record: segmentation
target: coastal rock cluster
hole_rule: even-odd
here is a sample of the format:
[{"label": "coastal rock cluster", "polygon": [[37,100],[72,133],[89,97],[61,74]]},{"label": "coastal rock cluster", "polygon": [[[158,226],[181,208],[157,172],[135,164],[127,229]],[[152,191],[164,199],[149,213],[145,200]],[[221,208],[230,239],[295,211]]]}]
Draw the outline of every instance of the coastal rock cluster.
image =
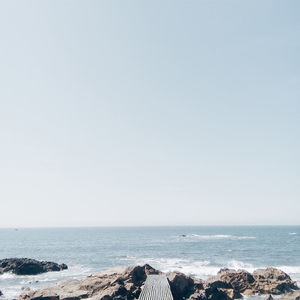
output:
[{"label": "coastal rock cluster", "polygon": [[[242,270],[221,269],[217,275],[205,281],[176,272],[166,274],[169,281],[171,290],[174,300],[229,300],[242,298],[244,294],[264,294],[268,295],[272,294],[277,295],[287,293],[291,293],[298,288],[296,284],[287,274],[280,270],[273,268],[259,269],[252,273]],[[91,275],[81,280],[71,280],[60,283],[48,288],[35,291],[30,290],[23,293],[18,300],[78,300],[88,298],[91,300],[129,300],[138,299],[148,274],[161,274],[161,272],[148,265],[114,269]]]},{"label": "coastal rock cluster", "polygon": [[33,259],[23,258],[10,258],[8,259],[4,259],[0,260],[0,275],[4,273],[9,272],[13,273],[17,275],[34,275],[47,272],[54,271],[60,271],[68,268],[67,265],[63,264],[58,264],[53,262],[43,261],[38,261]]},{"label": "coastal rock cluster", "polygon": [[296,282],[292,281],[288,274],[278,269],[274,268],[268,268],[264,269],[259,269],[255,270],[252,274],[244,270],[221,269],[216,276],[209,279],[208,282],[214,283],[215,282],[222,282],[230,284],[233,288],[235,290],[246,295],[259,294],[268,294],[279,295],[285,293],[291,292],[294,290],[298,289]]},{"label": "coastal rock cluster", "polygon": [[27,291],[20,296],[18,300],[77,300],[85,298],[90,298],[96,300],[109,300],[111,299],[126,300],[138,299],[143,285],[146,279],[147,275],[160,274],[160,272],[147,265],[142,267],[140,266],[116,269],[112,269],[107,271],[91,275],[81,280],[69,280],[48,288],[36,291]]}]

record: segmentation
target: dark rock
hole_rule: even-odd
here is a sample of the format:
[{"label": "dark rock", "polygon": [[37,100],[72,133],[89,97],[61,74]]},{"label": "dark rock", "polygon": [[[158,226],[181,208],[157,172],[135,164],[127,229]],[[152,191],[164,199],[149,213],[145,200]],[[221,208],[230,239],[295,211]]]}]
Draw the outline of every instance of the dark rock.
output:
[{"label": "dark rock", "polygon": [[216,276],[213,277],[208,280],[209,283],[212,284],[215,282],[222,282],[228,284],[230,284],[233,289],[241,293],[243,293],[243,292],[251,287],[255,280],[253,276],[248,272],[244,270],[238,270],[238,271],[230,269],[221,269]]},{"label": "dark rock", "polygon": [[[128,272],[127,276],[131,278],[132,282],[136,285],[138,285],[142,283],[146,280],[147,275],[159,274],[160,272],[151,267],[151,266],[147,264],[143,266],[128,267],[126,270],[127,274]],[[120,280],[120,278],[117,279]]]},{"label": "dark rock", "polygon": [[213,288],[220,288],[227,289],[231,289],[234,287],[231,284],[231,283],[221,280],[215,280],[210,282],[208,281],[209,286]]},{"label": "dark rock", "polygon": [[178,272],[174,272],[167,275],[168,278],[171,290],[174,300],[181,300],[184,298],[189,298],[189,297],[194,291],[194,280],[190,277]]},{"label": "dark rock", "polygon": [[0,296],[3,296],[3,294],[1,290],[0,291]]},{"label": "dark rock", "polygon": [[221,289],[215,288],[210,287],[210,288],[205,289],[205,293],[206,299],[211,300],[230,300],[231,298],[223,291]]},{"label": "dark rock", "polygon": [[12,258],[10,259],[6,259],[0,260],[0,274],[6,273],[7,272],[11,272],[18,275],[34,275],[51,271],[60,271],[68,268],[67,265],[63,264],[58,264],[53,262],[43,261],[38,261],[33,259],[23,258]]},{"label": "dark rock", "polygon": [[272,295],[268,295],[265,299],[266,300],[273,300],[274,298],[273,299]]}]

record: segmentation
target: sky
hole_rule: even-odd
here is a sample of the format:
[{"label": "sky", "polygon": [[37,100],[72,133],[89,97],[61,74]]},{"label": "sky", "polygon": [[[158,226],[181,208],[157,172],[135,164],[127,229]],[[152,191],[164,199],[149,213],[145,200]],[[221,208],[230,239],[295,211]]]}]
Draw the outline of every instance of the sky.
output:
[{"label": "sky", "polygon": [[62,0],[29,1],[1,0],[0,8],[0,227],[128,226],[193,225],[300,225],[300,34],[299,1],[255,0],[187,0],[72,1]]}]

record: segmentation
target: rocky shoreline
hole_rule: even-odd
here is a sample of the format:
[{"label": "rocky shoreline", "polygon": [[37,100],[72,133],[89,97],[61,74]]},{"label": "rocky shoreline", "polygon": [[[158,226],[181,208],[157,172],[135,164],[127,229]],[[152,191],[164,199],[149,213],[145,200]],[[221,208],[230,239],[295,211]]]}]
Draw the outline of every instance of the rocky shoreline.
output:
[{"label": "rocky shoreline", "polygon": [[[257,269],[252,273],[242,270],[221,269],[217,275],[205,280],[198,279],[178,272],[174,272],[166,274],[170,284],[171,290],[174,300],[226,300],[241,299],[245,295],[265,295],[270,297],[270,295],[282,295],[285,300],[299,300],[300,294],[296,282],[291,279],[289,275],[278,269],[275,268]],[[82,299],[101,300],[131,300],[138,299],[148,274],[163,274],[159,271],[148,265],[113,269],[87,276],[86,278],[79,280],[70,280],[59,283],[53,286],[35,291],[29,289],[19,296],[19,300],[78,300]]]}]

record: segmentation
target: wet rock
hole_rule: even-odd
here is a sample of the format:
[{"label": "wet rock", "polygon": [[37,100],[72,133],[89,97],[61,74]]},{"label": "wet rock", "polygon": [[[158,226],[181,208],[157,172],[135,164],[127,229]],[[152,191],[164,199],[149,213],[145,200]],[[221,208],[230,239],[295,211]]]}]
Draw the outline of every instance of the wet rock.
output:
[{"label": "wet rock", "polygon": [[0,291],[0,296],[3,296],[3,294],[1,290]]},{"label": "wet rock", "polygon": [[11,272],[17,275],[34,275],[47,272],[54,271],[60,271],[68,268],[67,265],[63,264],[58,264],[53,262],[43,261],[38,261],[33,259],[23,258],[9,258],[11,259],[6,259],[0,260],[0,274],[2,274],[7,272]]},{"label": "wet rock", "polygon": [[272,295],[268,295],[265,299],[266,300],[273,300],[274,298],[273,299]]}]

